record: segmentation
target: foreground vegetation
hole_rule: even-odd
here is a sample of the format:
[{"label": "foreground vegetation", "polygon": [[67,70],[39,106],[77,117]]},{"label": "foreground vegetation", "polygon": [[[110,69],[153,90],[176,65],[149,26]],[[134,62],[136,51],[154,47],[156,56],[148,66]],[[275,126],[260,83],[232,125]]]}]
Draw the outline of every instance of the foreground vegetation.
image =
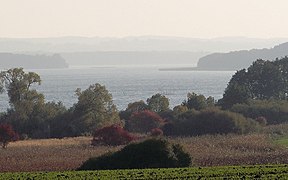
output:
[{"label": "foreground vegetation", "polygon": [[[258,60],[246,70],[237,71],[228,84],[222,99],[217,102],[211,97],[189,93],[181,105],[176,106],[172,109],[169,108],[169,99],[163,95],[157,93],[145,101],[141,100],[130,104],[125,110],[119,112],[113,103],[112,96],[106,88],[98,83],[91,85],[85,90],[78,89],[75,91],[79,101],[67,110],[61,102],[46,102],[44,95],[31,88],[36,84],[40,85],[41,81],[40,76],[34,72],[25,73],[21,67],[0,72],[0,92],[7,91],[10,106],[7,112],[0,113],[0,142],[3,148],[0,158],[0,172],[39,171],[66,171],[78,169],[81,165],[89,159],[93,164],[85,170],[97,169],[142,168],[169,167],[206,166],[288,164],[288,151],[286,147],[288,134],[288,108],[288,57],[273,62]],[[238,176],[257,177],[265,173],[266,166],[251,167],[254,171],[237,172]],[[150,145],[142,147],[141,143],[151,137],[164,138],[163,143]],[[163,152],[164,165],[158,165],[160,156],[154,151],[158,149],[160,154]],[[267,173],[269,177],[279,175],[277,167]],[[176,174],[186,175],[183,171],[191,172],[189,169],[178,169]],[[143,158],[151,160],[150,164],[140,165]],[[126,157],[140,153],[139,159],[130,159]],[[146,177],[144,171],[138,171],[137,176]],[[26,140],[30,139],[63,138],[65,139],[36,140]],[[226,176],[225,170],[219,170],[222,177]],[[140,141],[138,145],[128,144],[134,141]],[[153,177],[158,172],[150,172],[146,172]],[[284,165],[279,166],[279,170],[288,168]],[[148,147],[150,153],[141,151]],[[8,142],[12,142],[10,147],[6,150]],[[171,143],[180,145],[167,146]],[[123,162],[130,162],[124,167]],[[267,76],[273,78],[266,81]],[[88,137],[66,138],[81,136]],[[25,141],[13,142],[20,139]],[[203,176],[196,173],[197,177]],[[102,165],[98,167],[100,160]],[[286,172],[280,171],[280,175]],[[72,175],[76,172],[68,172]],[[168,171],[172,169],[163,170],[159,171]],[[183,166],[180,162],[185,162]]]},{"label": "foreground vegetation", "polygon": [[[11,142],[10,146],[6,149],[0,149],[0,172],[23,172],[46,171],[68,171],[77,169],[86,161],[90,158],[97,157],[110,152],[115,152],[123,148],[123,145],[117,146],[105,146],[101,145],[93,146],[91,144],[92,137],[79,137],[75,138],[54,139],[36,140],[30,140]],[[170,141],[182,144],[186,150],[192,158],[191,166],[211,166],[242,165],[271,164],[288,164],[288,151],[285,146],[276,144],[271,138],[266,135],[260,134],[253,134],[249,135],[228,135],[206,136],[175,138],[169,138]],[[282,131],[278,127],[276,131]],[[276,140],[280,138],[275,136]]]},{"label": "foreground vegetation", "polygon": [[[170,109],[168,98],[158,93],[152,96],[145,101],[142,100],[128,104],[127,108],[119,112],[113,102],[113,98],[105,86],[97,83],[90,85],[85,91],[78,88],[75,92],[78,98],[78,102],[68,109],[60,102],[46,102],[44,94],[37,92],[35,85],[41,85],[41,78],[37,73],[31,72],[26,73],[22,68],[16,68],[0,72],[0,93],[6,92],[8,96],[10,106],[6,112],[0,113],[0,123],[6,126],[11,125],[20,139],[34,138],[32,139],[53,138],[74,137],[93,134],[97,130],[102,129],[101,133],[97,135],[100,144],[103,138],[107,145],[128,143],[133,140],[132,135],[130,140],[120,141],[114,137],[110,142],[102,136],[112,133],[111,129],[106,127],[116,126],[123,132],[122,135],[130,133],[150,133],[155,130],[162,133],[166,136],[191,136],[225,134],[242,134],[253,133],[261,131],[262,127],[267,125],[276,124],[287,123],[288,113],[287,107],[288,105],[288,57],[283,58],[272,61],[257,60],[250,67],[236,72],[231,79],[223,95],[223,98],[216,102],[213,97],[206,97],[192,92],[187,94],[187,98],[181,104]],[[7,148],[8,142],[19,139],[6,134],[8,134],[7,128],[2,128],[0,138],[0,143],[3,143],[3,148]],[[108,129],[110,133],[106,133]]]},{"label": "foreground vegetation", "polygon": [[225,179],[223,178],[233,179],[237,178],[238,179],[272,179],[287,178],[288,169],[288,165],[262,165],[260,166],[233,166],[211,167],[177,168],[148,169],[119,170],[111,170],[89,171],[79,171],[57,172],[51,172],[47,173],[42,172],[34,173],[0,173],[0,179],[213,179],[218,178]]},{"label": "foreground vegetation", "polygon": [[105,86],[97,83],[90,85],[85,91],[78,88],[75,92],[78,98],[78,102],[68,109],[60,102],[46,102],[44,94],[39,93],[35,89],[35,85],[41,85],[41,78],[37,73],[31,72],[26,73],[22,68],[15,68],[0,72],[0,93],[6,92],[8,96],[10,106],[7,111],[0,114],[0,124],[5,123],[10,124],[19,135],[21,139],[30,138],[52,138],[73,137],[88,134],[92,134],[95,130],[114,125],[119,125],[129,132],[144,133],[149,133],[152,129],[161,128],[165,135],[172,136],[194,136],[206,134],[227,134],[231,133],[242,134],[256,132],[260,129],[259,125],[263,126],[273,124],[287,123],[288,112],[287,108],[288,104],[288,56],[274,61],[257,60],[248,68],[237,71],[233,76],[229,82],[222,99],[216,102],[213,97],[206,97],[202,95],[198,95],[192,92],[188,92],[187,97],[181,104],[170,109],[168,98],[158,93],[152,96],[145,101],[141,100],[136,102],[131,102],[124,111],[119,112],[113,102],[113,98]]}]

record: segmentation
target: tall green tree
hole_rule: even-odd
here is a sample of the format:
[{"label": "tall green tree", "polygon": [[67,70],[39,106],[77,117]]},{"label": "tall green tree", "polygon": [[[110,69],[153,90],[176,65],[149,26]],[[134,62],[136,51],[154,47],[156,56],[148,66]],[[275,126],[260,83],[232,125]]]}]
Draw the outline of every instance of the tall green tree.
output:
[{"label": "tall green tree", "polygon": [[125,111],[129,112],[130,113],[142,111],[147,110],[148,108],[147,104],[144,104],[146,103],[142,100],[138,101],[132,103],[129,103]]},{"label": "tall green tree", "polygon": [[152,96],[152,97],[147,99],[148,108],[153,111],[157,113],[163,112],[169,110],[169,99],[163,95],[162,95],[158,93]]},{"label": "tall green tree", "polygon": [[36,90],[30,90],[31,85],[36,84],[40,85],[41,84],[41,80],[39,75],[33,72],[31,72],[25,73],[23,69],[24,68],[14,68],[6,71],[2,71],[0,74],[0,88],[1,92],[4,92],[4,90],[7,90],[10,106],[15,109],[19,108],[19,104],[22,105],[27,103],[27,101],[31,101],[39,103],[44,103],[44,97],[42,94],[38,94]]},{"label": "tall green tree", "polygon": [[114,105],[112,100],[112,96],[105,87],[97,83],[96,84],[90,85],[88,89],[81,91],[81,89],[76,89],[76,94],[78,97],[78,101],[75,105],[74,114],[75,118],[74,123],[76,131],[78,131],[78,134],[89,132],[90,133],[96,129],[101,128],[105,126],[120,122],[118,112],[115,105]]}]

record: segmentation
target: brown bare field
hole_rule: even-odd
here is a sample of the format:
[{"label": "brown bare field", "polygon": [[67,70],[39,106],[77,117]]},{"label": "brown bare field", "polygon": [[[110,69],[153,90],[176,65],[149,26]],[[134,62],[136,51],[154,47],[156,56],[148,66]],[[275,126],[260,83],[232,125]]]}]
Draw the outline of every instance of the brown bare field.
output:
[{"label": "brown bare field", "polygon": [[115,151],[121,147],[114,147],[100,146],[96,147],[90,146],[92,137],[78,137],[76,138],[53,139],[35,140],[30,140],[13,142],[9,144],[7,149],[0,149],[0,172],[39,171],[57,171],[72,170],[80,166],[83,162],[91,157],[94,157],[110,151]]},{"label": "brown bare field", "polygon": [[[81,164],[90,157],[94,157],[110,151],[115,151],[121,148],[121,146],[116,147],[100,146],[94,147],[90,145],[92,137],[78,137],[76,138],[53,139],[39,140],[30,140],[14,142],[9,144],[7,149],[0,149],[0,172],[39,171],[61,171],[77,169]],[[253,134],[251,135],[244,135],[238,136],[234,135],[218,136],[207,136],[184,138],[171,138],[173,142],[181,143],[190,154],[193,159],[193,166],[206,166],[229,165],[260,164],[271,164],[288,163],[288,150],[284,147],[274,144],[268,136],[260,134]]]},{"label": "brown bare field", "polygon": [[276,144],[272,142],[271,138],[266,135],[262,134],[252,134],[250,135],[243,135],[235,136],[237,135],[217,136],[205,136],[179,139],[175,139],[175,142],[180,142],[184,145],[191,155],[194,165],[199,166],[215,166],[238,165],[245,165],[268,164],[288,164],[288,149],[285,147]]}]

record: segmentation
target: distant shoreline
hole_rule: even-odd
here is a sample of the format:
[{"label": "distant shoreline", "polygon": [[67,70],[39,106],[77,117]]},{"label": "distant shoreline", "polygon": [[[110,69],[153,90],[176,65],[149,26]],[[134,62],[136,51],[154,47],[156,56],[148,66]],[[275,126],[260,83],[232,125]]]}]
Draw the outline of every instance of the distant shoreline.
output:
[{"label": "distant shoreline", "polygon": [[5,69],[9,67],[9,69],[17,67],[21,67],[25,69],[50,69],[67,68],[70,66],[69,65],[63,57],[58,54],[48,55],[32,55],[22,54],[4,53],[0,53],[0,67]]},{"label": "distant shoreline", "polygon": [[206,68],[191,67],[180,67],[178,68],[160,68],[157,70],[162,71],[237,71],[234,69],[210,69],[208,68],[204,69]]}]

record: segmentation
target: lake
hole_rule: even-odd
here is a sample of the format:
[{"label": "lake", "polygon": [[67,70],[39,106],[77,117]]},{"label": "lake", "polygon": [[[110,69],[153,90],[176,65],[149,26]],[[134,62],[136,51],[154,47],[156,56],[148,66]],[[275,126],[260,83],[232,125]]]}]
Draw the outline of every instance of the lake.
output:
[{"label": "lake", "polygon": [[[146,99],[157,93],[161,93],[170,99],[170,107],[181,104],[186,98],[188,92],[193,92],[213,97],[217,99],[221,98],[229,80],[235,72],[233,71],[159,71],[157,66],[153,66],[149,67],[96,67],[92,68],[84,67],[75,67],[67,69],[27,70],[38,73],[41,77],[43,83],[39,86],[34,86],[37,90],[45,95],[46,101],[62,101],[66,107],[70,107],[77,102],[77,97],[75,94],[75,89],[80,88],[83,90],[88,88],[90,84],[99,83],[105,86],[113,96],[114,102],[119,110],[125,109],[129,103],[141,100],[147,101]],[[0,95],[0,110],[5,111],[8,106],[8,98],[5,92],[4,94]]]}]

